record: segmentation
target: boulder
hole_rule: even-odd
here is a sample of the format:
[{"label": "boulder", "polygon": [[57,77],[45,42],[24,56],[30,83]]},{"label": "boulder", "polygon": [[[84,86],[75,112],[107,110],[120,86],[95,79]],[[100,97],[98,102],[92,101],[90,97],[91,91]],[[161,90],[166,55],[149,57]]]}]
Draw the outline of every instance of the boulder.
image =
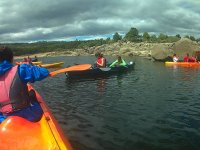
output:
[{"label": "boulder", "polygon": [[183,59],[184,55],[185,56],[188,52],[190,56],[195,56],[195,53],[198,51],[200,51],[200,47],[197,42],[195,42],[187,38],[181,38],[180,40],[173,44],[172,49],[175,54],[180,58],[178,59]]},{"label": "boulder", "polygon": [[156,60],[160,60],[161,61],[166,59],[167,57],[172,55],[172,51],[171,51],[169,46],[165,44],[159,43],[161,44],[158,44],[152,47],[151,54],[152,58],[154,58]]}]

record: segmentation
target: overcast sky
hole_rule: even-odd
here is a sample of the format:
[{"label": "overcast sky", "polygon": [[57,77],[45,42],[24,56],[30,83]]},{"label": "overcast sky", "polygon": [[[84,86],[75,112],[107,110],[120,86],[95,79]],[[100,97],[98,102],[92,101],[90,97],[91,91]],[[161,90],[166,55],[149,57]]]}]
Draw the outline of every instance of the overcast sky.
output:
[{"label": "overcast sky", "polygon": [[116,32],[123,34],[128,32],[131,27],[136,27],[140,33],[147,32],[154,34],[163,33],[173,35],[179,34],[183,36],[187,34],[200,38],[200,0],[53,0],[0,0],[0,43],[7,42],[31,42],[45,40],[62,40],[85,39],[106,37],[115,33]]}]

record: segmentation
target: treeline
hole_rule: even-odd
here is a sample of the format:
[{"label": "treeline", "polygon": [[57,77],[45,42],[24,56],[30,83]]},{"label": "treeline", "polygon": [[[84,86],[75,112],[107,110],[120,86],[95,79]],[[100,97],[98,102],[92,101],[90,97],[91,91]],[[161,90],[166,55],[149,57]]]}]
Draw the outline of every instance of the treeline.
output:
[{"label": "treeline", "polygon": [[[139,32],[137,28],[131,28],[125,36],[123,37],[116,32],[113,37],[113,40],[116,42],[120,40],[126,41],[137,42],[144,42],[161,43],[168,43],[175,42],[179,40],[180,40],[181,37],[180,34],[178,34],[174,36],[169,36],[165,34],[161,33],[158,36],[154,34],[155,35],[151,35],[147,32],[142,33],[144,34],[139,34]],[[192,36],[186,35],[185,38],[191,39],[193,41],[200,41],[200,38],[196,39],[194,38],[196,37]]]},{"label": "treeline", "polygon": [[[124,36],[120,35],[117,31],[113,36],[111,40],[111,38],[103,39],[99,39],[84,41],[78,41],[80,40],[66,42],[64,41],[56,41],[52,42],[44,41],[32,43],[18,43],[6,44],[2,44],[12,48],[16,56],[20,55],[41,53],[55,51],[62,51],[78,49],[84,49],[89,47],[98,46],[105,44],[109,44],[114,43],[119,41],[128,42],[128,41],[135,42],[143,42],[162,43],[169,43],[178,41],[178,40],[182,37],[178,34],[174,36],[169,36],[165,34],[161,33],[158,35],[150,35],[147,31],[142,34],[140,34],[138,29],[136,28],[131,28]],[[196,39],[192,36],[184,36],[194,41],[200,41],[200,38]]]},{"label": "treeline", "polygon": [[72,50],[81,48],[85,48],[89,47],[98,46],[109,43],[109,41],[102,39],[95,39],[97,40],[81,41],[77,41],[79,40],[67,42],[63,41],[59,42],[61,41],[48,42],[46,41],[31,43],[18,43],[6,44],[2,44],[0,45],[9,46],[13,51],[15,56],[30,54],[42,53],[56,51],[61,51]]}]

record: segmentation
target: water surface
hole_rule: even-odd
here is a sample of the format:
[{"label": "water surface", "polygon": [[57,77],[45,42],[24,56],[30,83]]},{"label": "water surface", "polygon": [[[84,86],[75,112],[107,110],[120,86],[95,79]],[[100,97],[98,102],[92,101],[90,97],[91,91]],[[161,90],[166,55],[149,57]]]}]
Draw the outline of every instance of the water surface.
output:
[{"label": "water surface", "polygon": [[[66,134],[75,150],[169,150],[198,150],[200,146],[200,87],[200,68],[167,67],[162,63],[158,63],[152,62],[146,59],[135,57],[130,58],[124,58],[128,61],[132,60],[136,62],[135,68],[132,72],[118,76],[114,76],[105,79],[76,81],[67,81],[63,73],[52,78],[48,78],[40,82],[35,83],[34,86],[42,95]],[[48,62],[65,61],[65,66],[72,65],[75,63],[94,63],[95,57],[81,56],[79,57],[63,57],[43,58],[42,61],[48,63]],[[116,58],[108,57],[107,59],[111,62]]]}]

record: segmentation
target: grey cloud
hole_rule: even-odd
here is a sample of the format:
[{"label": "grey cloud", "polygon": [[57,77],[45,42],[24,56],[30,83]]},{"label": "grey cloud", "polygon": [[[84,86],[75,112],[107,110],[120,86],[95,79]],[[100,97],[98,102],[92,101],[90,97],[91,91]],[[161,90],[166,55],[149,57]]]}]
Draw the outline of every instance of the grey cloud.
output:
[{"label": "grey cloud", "polygon": [[0,15],[4,17],[0,17],[0,42],[16,42],[44,40],[58,39],[62,39],[75,36],[100,35],[103,34],[112,34],[116,32],[121,32],[125,33],[132,27],[137,27],[141,32],[145,32],[177,34],[189,34],[198,36],[200,27],[198,20],[200,20],[200,14],[197,8],[199,3],[194,0],[192,0],[186,3],[184,0],[170,0],[166,1],[160,0],[123,0],[119,1],[113,0],[63,0],[53,1],[45,0],[41,1],[37,0],[20,0],[22,1],[12,0],[8,1],[4,0],[0,2]]}]

